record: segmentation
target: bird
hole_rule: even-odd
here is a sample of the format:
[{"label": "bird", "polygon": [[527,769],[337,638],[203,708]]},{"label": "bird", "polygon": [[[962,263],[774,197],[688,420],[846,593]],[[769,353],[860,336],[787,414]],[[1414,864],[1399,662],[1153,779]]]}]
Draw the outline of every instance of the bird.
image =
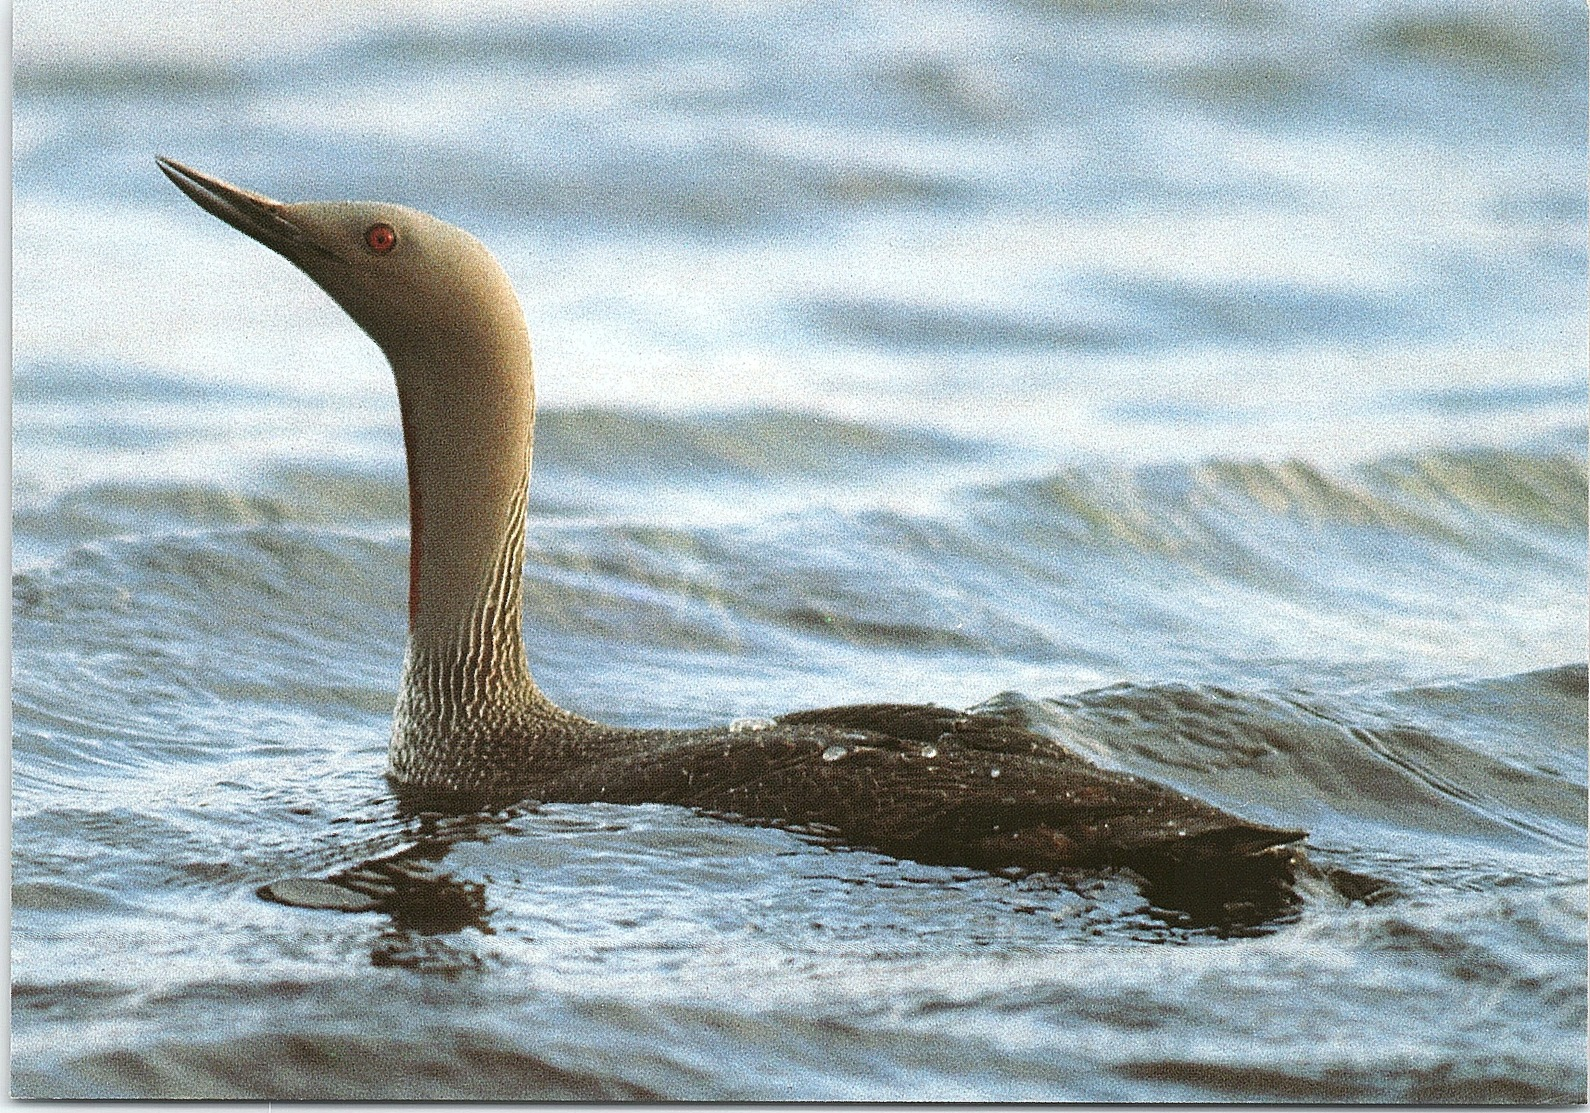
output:
[{"label": "bird", "polygon": [[701,729],[645,729],[604,724],[555,705],[531,677],[522,626],[523,572],[535,401],[529,332],[513,283],[487,247],[471,234],[432,215],[396,204],[346,201],[283,203],[159,156],[159,170],[199,207],[284,257],[329,295],[386,355],[396,383],[406,457],[410,516],[408,624],[385,774],[397,797],[413,806],[458,814],[522,801],[678,805],[755,824],[789,827],[903,859],[992,870],[1045,871],[1076,867],[1126,867],[1196,900],[1206,881],[1251,871],[1274,876],[1306,832],[1253,822],[1151,779],[1102,767],[1024,724],[1011,710],[956,710],[931,704],[870,703],[815,709]]}]

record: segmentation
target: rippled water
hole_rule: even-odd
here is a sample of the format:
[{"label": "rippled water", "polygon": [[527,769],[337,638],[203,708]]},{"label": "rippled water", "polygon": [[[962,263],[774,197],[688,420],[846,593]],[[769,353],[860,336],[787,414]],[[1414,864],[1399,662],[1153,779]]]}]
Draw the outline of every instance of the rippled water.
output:
[{"label": "rippled water", "polygon": [[[286,25],[272,5],[30,3],[15,6],[12,1089],[20,1096],[359,1098],[899,1098],[1577,1102],[1585,1097],[1586,622],[1585,14],[1578,4],[1005,3],[571,6],[352,4]],[[861,699],[995,704],[1104,765],[1154,777],[1259,821],[1309,829],[1302,908],[1239,939],[1177,920],[1123,872],[1013,878],[914,863],[664,807],[550,805],[443,822],[400,815],[380,777],[405,623],[406,491],[395,395],[376,350],[291,267],[193,208],[154,172],[156,151],[282,198],[378,197],[429,209],[478,233],[509,267],[535,334],[540,405],[527,572],[527,635],[536,678],[559,703],[617,723],[686,726]],[[402,873],[417,899],[377,913],[310,912],[261,901],[258,886],[371,861]]]}]

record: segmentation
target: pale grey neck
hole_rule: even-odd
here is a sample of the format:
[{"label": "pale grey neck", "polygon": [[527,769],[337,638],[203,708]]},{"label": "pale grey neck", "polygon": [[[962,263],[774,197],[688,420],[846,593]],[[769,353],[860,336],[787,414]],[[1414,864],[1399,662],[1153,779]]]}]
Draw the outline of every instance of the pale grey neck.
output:
[{"label": "pale grey neck", "polygon": [[410,611],[403,687],[440,685],[439,698],[478,710],[495,702],[513,703],[534,690],[527,666],[522,631],[522,576],[534,406],[528,346],[521,329],[500,342],[418,348],[389,353],[399,388],[409,472],[411,524]]},{"label": "pale grey neck", "polygon": [[425,526],[417,568],[420,602],[417,613],[411,614],[406,660],[457,673],[449,686],[460,692],[485,686],[511,687],[530,682],[522,630],[522,570],[524,555],[527,484],[522,483],[501,514],[497,550],[485,564],[471,537],[444,533],[436,524]]}]

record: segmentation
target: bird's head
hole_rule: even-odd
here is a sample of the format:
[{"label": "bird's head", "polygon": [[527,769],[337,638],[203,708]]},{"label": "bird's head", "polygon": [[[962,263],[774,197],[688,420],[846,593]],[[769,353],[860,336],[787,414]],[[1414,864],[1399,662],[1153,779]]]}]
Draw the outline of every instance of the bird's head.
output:
[{"label": "bird's head", "polygon": [[161,157],[157,161],[168,178],[200,207],[285,257],[315,281],[378,343],[398,368],[405,354],[444,353],[461,345],[479,347],[523,335],[523,317],[507,276],[486,247],[465,231],[428,214],[396,204],[363,202],[279,202]]}]

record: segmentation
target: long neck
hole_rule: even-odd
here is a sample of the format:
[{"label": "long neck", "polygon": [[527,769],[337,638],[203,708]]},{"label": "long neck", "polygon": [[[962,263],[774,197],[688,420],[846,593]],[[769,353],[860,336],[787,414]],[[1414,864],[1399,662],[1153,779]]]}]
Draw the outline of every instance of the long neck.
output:
[{"label": "long neck", "polygon": [[408,650],[405,659],[404,699],[421,694],[432,710],[476,714],[495,705],[514,702],[535,691],[527,668],[521,625],[525,516],[533,432],[534,393],[528,337],[521,325],[468,335],[436,338],[388,351],[399,386],[409,475],[411,530]]},{"label": "long neck", "polygon": [[561,767],[585,753],[579,743],[599,727],[555,706],[538,691],[529,673],[521,629],[525,520],[535,404],[529,340],[513,289],[494,262],[454,277],[472,293],[423,325],[402,321],[374,331],[393,366],[402,410],[411,499],[411,543],[408,641],[388,758],[388,777],[402,789],[516,799],[526,794],[546,766]]}]

